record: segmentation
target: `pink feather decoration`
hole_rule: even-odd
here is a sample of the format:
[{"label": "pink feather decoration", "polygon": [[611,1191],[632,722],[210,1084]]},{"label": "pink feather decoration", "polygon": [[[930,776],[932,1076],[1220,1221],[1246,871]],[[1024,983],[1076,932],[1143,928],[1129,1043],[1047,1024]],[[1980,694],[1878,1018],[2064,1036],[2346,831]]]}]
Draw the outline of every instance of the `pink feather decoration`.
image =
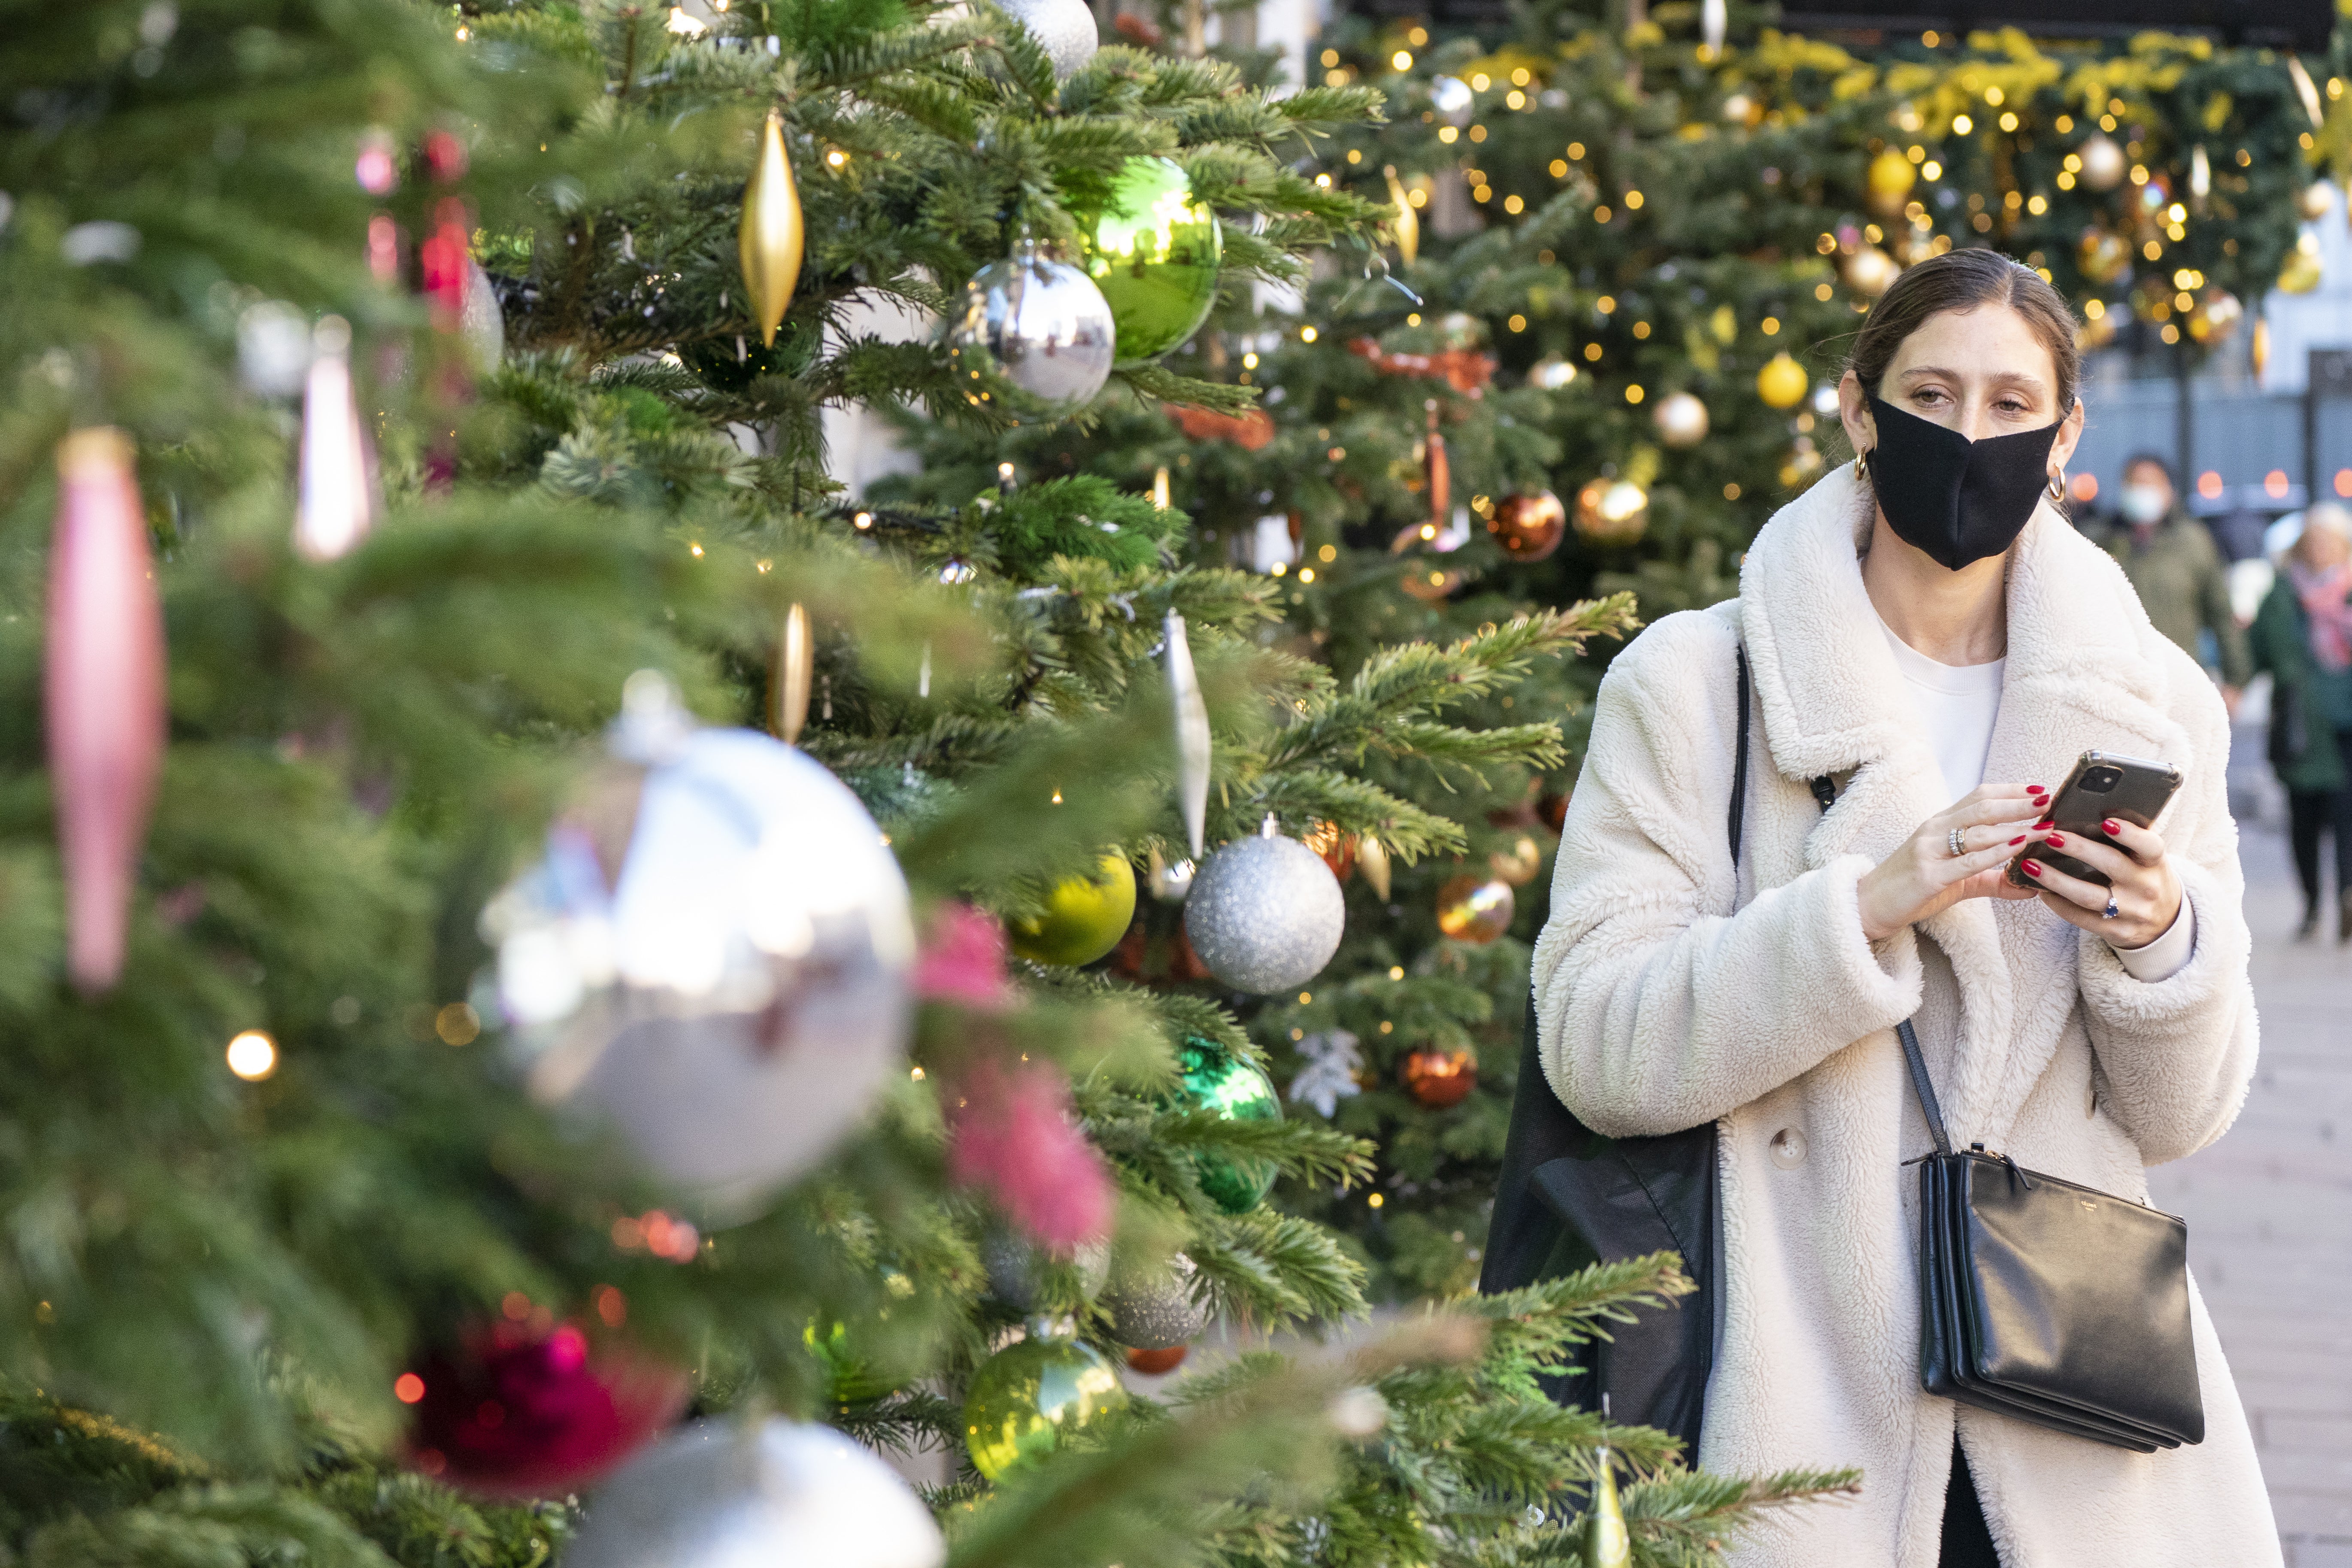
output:
[{"label": "pink feather decoration", "polygon": [[58,448],[62,493],[53,539],[46,634],[45,701],[48,753],[66,889],[69,976],[85,994],[109,990],[120,976],[124,959],[130,898],[157,782],[165,738],[163,627],[159,596],[127,437],[110,426],[73,431]]},{"label": "pink feather decoration", "polygon": [[1009,1006],[1014,999],[1006,973],[1006,941],[1001,926],[988,914],[962,902],[949,901],[939,908],[916,963],[913,982],[917,994],[926,999],[959,1004],[977,1010],[996,1011]]},{"label": "pink feather decoration", "polygon": [[957,1088],[960,1102],[951,1125],[949,1167],[953,1181],[986,1189],[1011,1220],[1040,1245],[1063,1253],[1108,1234],[1114,1203],[1110,1178],[1102,1158],[1074,1122],[1066,1081],[1057,1068],[1043,1063],[1000,1064],[984,1058],[965,1074]]}]

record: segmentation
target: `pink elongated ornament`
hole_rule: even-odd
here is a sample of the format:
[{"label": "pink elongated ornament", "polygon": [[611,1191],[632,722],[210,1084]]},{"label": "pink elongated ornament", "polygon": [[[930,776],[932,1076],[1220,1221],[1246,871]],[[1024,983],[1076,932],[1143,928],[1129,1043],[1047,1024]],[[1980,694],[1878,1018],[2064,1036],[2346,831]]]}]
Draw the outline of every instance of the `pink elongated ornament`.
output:
[{"label": "pink elongated ornament", "polygon": [[350,329],[340,317],[322,319],[314,334],[314,357],[306,380],[299,450],[297,513],[293,540],[297,552],[312,561],[334,560],[355,547],[373,528],[375,515],[373,478],[349,367]]},{"label": "pink elongated ornament", "polygon": [[67,900],[68,974],[86,995],[111,988],[123,966],[131,892],[154,795],[165,737],[163,627],[159,595],[127,437],[113,427],[91,427],[69,433],[58,450],[61,491],[50,563],[45,659],[45,721]]}]

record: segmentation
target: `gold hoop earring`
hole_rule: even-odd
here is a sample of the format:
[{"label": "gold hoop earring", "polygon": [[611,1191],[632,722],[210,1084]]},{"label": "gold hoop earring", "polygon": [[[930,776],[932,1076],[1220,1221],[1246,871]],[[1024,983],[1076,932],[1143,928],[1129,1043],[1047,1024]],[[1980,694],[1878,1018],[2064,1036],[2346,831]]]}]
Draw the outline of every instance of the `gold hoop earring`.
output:
[{"label": "gold hoop earring", "polygon": [[2053,502],[2063,502],[2064,498],[2063,475],[2062,471],[2051,474],[2046,492]]},{"label": "gold hoop earring", "polygon": [[1857,451],[1853,460],[1854,475],[1857,480],[1867,479],[1869,472],[1867,462],[1868,453]]}]

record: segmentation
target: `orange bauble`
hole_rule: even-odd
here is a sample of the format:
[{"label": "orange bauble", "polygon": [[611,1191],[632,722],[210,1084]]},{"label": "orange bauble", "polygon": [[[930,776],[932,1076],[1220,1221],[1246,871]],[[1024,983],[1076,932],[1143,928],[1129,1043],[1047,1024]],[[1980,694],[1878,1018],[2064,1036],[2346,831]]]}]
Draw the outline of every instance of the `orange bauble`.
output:
[{"label": "orange bauble", "polygon": [[1513,560],[1530,563],[1544,560],[1557,551],[1566,532],[1567,512],[1563,502],[1549,489],[1507,496],[1496,507],[1486,527],[1505,551]]},{"label": "orange bauble", "polygon": [[1344,884],[1351,875],[1357,863],[1358,836],[1342,832],[1333,824],[1322,821],[1305,836],[1303,841],[1325,861],[1337,879]]},{"label": "orange bauble", "polygon": [[1556,834],[1562,832],[1570,795],[1565,793],[1545,795],[1539,798],[1536,807],[1537,816]]},{"label": "orange bauble", "polygon": [[1163,1375],[1172,1371],[1183,1362],[1188,1352],[1188,1346],[1180,1344],[1163,1349],[1126,1349],[1125,1357],[1130,1368],[1140,1374],[1153,1376]]},{"label": "orange bauble", "polygon": [[1449,879],[1440,889],[1437,900],[1437,920],[1444,935],[1469,943],[1483,944],[1497,939],[1508,930],[1515,912],[1515,897],[1509,884],[1497,878],[1465,874]]},{"label": "orange bauble", "polygon": [[1463,1101],[1475,1086],[1477,1072],[1475,1060],[1467,1050],[1429,1050],[1412,1051],[1403,1060],[1400,1074],[1406,1088],[1422,1105],[1435,1109],[1449,1107]]},{"label": "orange bauble", "polygon": [[1522,834],[1510,844],[1488,854],[1489,868],[1496,878],[1515,887],[1525,885],[1534,880],[1541,871],[1543,858],[1541,847],[1531,835]]}]

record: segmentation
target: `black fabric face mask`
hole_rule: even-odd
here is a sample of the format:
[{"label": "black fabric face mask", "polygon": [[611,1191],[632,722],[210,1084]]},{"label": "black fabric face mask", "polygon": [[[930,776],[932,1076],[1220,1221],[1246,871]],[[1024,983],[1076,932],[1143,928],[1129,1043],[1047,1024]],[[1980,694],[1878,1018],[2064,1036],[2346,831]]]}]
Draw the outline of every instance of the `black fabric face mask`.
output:
[{"label": "black fabric face mask", "polygon": [[2030,520],[2048,483],[2047,460],[2063,420],[2046,426],[1972,442],[1956,431],[1896,408],[1874,396],[1869,399],[1879,444],[1868,456],[1867,468],[1879,506],[1895,534],[1952,571],[2007,551]]}]

